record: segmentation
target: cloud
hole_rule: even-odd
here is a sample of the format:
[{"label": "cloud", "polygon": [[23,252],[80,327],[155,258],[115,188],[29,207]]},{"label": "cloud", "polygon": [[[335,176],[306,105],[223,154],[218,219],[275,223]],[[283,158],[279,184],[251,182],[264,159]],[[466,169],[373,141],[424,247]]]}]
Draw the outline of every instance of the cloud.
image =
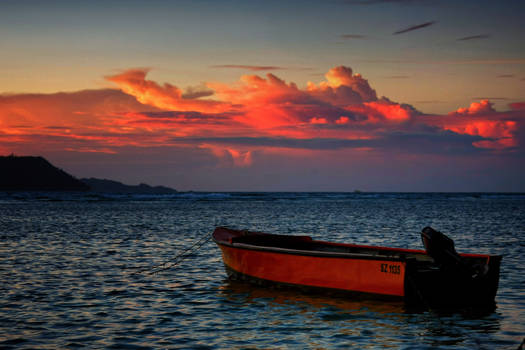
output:
[{"label": "cloud", "polygon": [[497,78],[513,78],[516,76],[513,74],[500,74],[502,75],[498,75]]},{"label": "cloud", "polygon": [[110,89],[102,89],[100,90],[87,90],[70,93],[38,94],[22,94],[0,95],[0,127],[7,128],[25,125],[32,129],[38,129],[51,125],[65,129],[95,129],[108,122],[108,117],[124,110],[143,111],[147,110],[154,111],[158,108],[144,106],[133,97],[118,90]]},{"label": "cloud", "polygon": [[334,105],[345,105],[373,101],[377,100],[377,96],[375,90],[370,87],[367,80],[363,78],[360,74],[353,74],[351,67],[339,66],[330,69],[325,75],[326,81],[319,83],[319,85],[309,82],[307,86],[308,93],[317,98]]},{"label": "cloud", "polygon": [[525,102],[517,102],[509,104],[509,106],[512,110],[519,111],[525,110]]},{"label": "cloud", "polygon": [[220,165],[247,168],[252,167],[269,152],[285,154],[289,150],[296,152],[329,151],[376,152],[385,156],[397,151],[413,155],[425,153],[440,154],[452,149],[459,154],[474,154],[478,152],[509,152],[522,148],[525,119],[523,102],[511,103],[509,111],[497,112],[489,99],[484,99],[445,115],[427,115],[409,105],[378,96],[376,91],[364,77],[345,66],[337,66],[330,69],[319,82],[309,82],[302,88],[273,74],[260,75],[243,75],[234,83],[208,82],[183,90],[172,84],[162,84],[146,79],[148,69],[132,69],[107,78],[120,89],[87,90],[71,93],[0,95],[0,151],[27,154],[39,149],[57,152],[61,151],[87,153],[119,154],[124,148],[147,149],[160,148],[197,151],[215,157]]},{"label": "cloud", "polygon": [[257,150],[258,153],[262,153],[269,149],[275,149],[279,150],[286,149],[317,151],[329,151],[350,149],[371,151],[375,150],[388,151],[396,150],[414,154],[441,154],[452,151],[467,154],[474,154],[478,149],[472,144],[485,139],[478,135],[462,134],[446,130],[438,130],[431,128],[423,128],[409,132],[396,131],[379,133],[373,137],[348,139],[344,138],[301,138],[279,137],[215,137],[180,139],[175,141],[186,143],[197,143],[206,145],[202,147],[218,150],[221,157],[228,157],[228,149],[248,149]]},{"label": "cloud", "polygon": [[229,105],[213,100],[205,100],[197,98],[184,98],[182,90],[175,86],[167,83],[160,85],[153,81],[145,79],[149,69],[130,69],[116,75],[106,77],[107,80],[117,84],[122,91],[137,98],[140,103],[151,105],[163,109],[172,109],[182,111],[194,111],[221,112],[229,109]]},{"label": "cloud", "polygon": [[253,162],[253,158],[252,151],[241,151],[232,147],[224,147],[218,146],[214,144],[208,144],[204,142],[199,147],[203,149],[207,149],[209,150],[224,163],[227,163],[224,165],[232,165],[238,167],[249,167]]},{"label": "cloud", "polygon": [[498,149],[502,149],[516,146],[517,144],[514,135],[517,130],[517,123],[514,121],[507,121],[475,120],[471,120],[463,123],[452,123],[444,127],[445,128],[456,133],[483,137],[485,139],[474,142],[473,145],[480,148]]},{"label": "cloud", "polygon": [[500,150],[508,148],[513,148],[518,146],[518,140],[516,136],[521,128],[523,128],[523,116],[516,112],[498,113],[492,106],[494,104],[487,100],[483,100],[479,102],[474,102],[468,107],[460,108],[446,116],[425,117],[426,124],[431,125],[463,135],[479,136],[483,138],[474,142],[473,145],[478,148]]},{"label": "cloud", "polygon": [[[234,147],[260,147],[301,149],[314,150],[330,150],[348,148],[361,148],[371,145],[370,139],[349,139],[327,138],[300,138],[278,137],[209,137],[207,138],[195,138],[179,140],[181,142],[193,142],[202,143],[208,145],[234,145]],[[219,146],[218,149],[224,149]]]},{"label": "cloud", "polygon": [[184,92],[181,97],[184,99],[198,99],[198,98],[211,96],[214,94],[213,90],[208,89],[206,86],[197,86],[193,87],[188,87]]},{"label": "cloud", "polygon": [[487,113],[492,113],[496,111],[492,108],[493,104],[488,100],[482,100],[479,102],[473,102],[469,107],[461,108],[454,112],[451,113],[455,114],[464,115],[469,115]]},{"label": "cloud", "polygon": [[[245,75],[235,84],[208,83],[208,87],[214,90],[216,95],[223,101],[228,101],[237,108],[239,114],[236,120],[258,130],[269,132],[285,127],[308,123],[312,120],[326,120],[326,124],[331,123],[343,116],[354,121],[357,117],[345,107],[351,104],[358,104],[368,101],[377,100],[376,93],[358,73],[354,75],[351,68],[340,66],[331,69],[326,75],[326,80],[317,84],[308,82],[306,89],[301,89],[294,83],[288,83],[272,74],[267,74],[265,78],[255,75]],[[306,131],[297,127],[294,132],[300,134]]]},{"label": "cloud", "polygon": [[488,34],[480,34],[478,35],[468,36],[456,39],[458,41],[466,41],[482,39],[486,39],[490,37],[490,35]]},{"label": "cloud", "polygon": [[393,33],[393,35],[396,35],[405,33],[420,29],[430,26],[436,23],[436,21],[429,21],[431,22],[427,22],[420,24],[411,26],[404,29],[399,30]]}]

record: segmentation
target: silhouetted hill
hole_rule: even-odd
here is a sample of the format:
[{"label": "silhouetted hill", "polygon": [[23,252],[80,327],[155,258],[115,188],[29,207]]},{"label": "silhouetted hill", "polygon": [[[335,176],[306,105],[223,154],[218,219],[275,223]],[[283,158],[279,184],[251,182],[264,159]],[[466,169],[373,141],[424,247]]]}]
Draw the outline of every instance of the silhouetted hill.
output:
[{"label": "silhouetted hill", "polygon": [[12,156],[0,156],[0,191],[85,191],[89,190],[89,186],[62,170],[55,167],[42,157],[24,156]]},{"label": "silhouetted hill", "polygon": [[88,185],[91,189],[91,191],[105,193],[135,194],[173,194],[178,192],[174,189],[162,186],[157,186],[153,187],[142,183],[138,185],[126,185],[116,181],[104,179],[88,178],[84,178],[80,180]]}]

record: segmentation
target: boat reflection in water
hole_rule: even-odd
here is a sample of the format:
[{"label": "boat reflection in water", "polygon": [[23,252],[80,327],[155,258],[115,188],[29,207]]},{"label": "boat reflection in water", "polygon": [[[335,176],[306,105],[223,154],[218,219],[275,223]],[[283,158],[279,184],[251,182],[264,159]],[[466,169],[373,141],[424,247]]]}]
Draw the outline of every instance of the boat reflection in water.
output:
[{"label": "boat reflection in water", "polygon": [[405,304],[401,301],[394,301],[386,303],[380,300],[368,299],[349,299],[340,294],[334,293],[324,293],[322,294],[314,292],[298,293],[296,289],[284,287],[274,287],[268,288],[229,279],[226,279],[220,289],[220,293],[224,298],[233,303],[246,305],[248,306],[262,302],[265,306],[280,308],[278,307],[289,306],[297,307],[303,312],[318,312],[328,308],[334,311],[341,311],[341,317],[321,317],[326,320],[335,319],[354,319],[359,318],[359,314],[366,310],[371,312],[384,314],[399,315],[407,312]]},{"label": "boat reflection in water", "polygon": [[243,328],[237,328],[234,336],[229,335],[227,341],[248,344],[253,340],[274,347],[290,347],[306,341],[313,348],[333,348],[339,344],[345,348],[400,348],[408,345],[452,348],[458,345],[470,344],[474,347],[479,347],[480,338],[482,343],[501,345],[494,335],[500,328],[500,315],[484,308],[482,313],[460,312],[439,310],[440,312],[408,308],[403,301],[384,301],[372,299],[349,299],[337,294],[302,293],[293,288],[272,287],[268,288],[229,279],[225,279],[219,291],[219,299],[227,311],[224,320],[235,319],[242,313],[242,318],[249,320]]},{"label": "boat reflection in water", "polygon": [[[381,345],[393,344],[403,331],[404,307],[402,302],[383,303],[379,301],[369,300],[349,300],[335,296],[327,296],[299,293],[295,290],[286,288],[266,288],[237,281],[225,280],[220,292],[220,297],[229,305],[228,309],[234,309],[245,318],[249,315],[250,321],[235,340],[249,342],[254,339],[259,343],[263,342],[272,347],[293,347],[306,341],[312,348],[332,348],[336,344],[344,344],[351,347],[364,348],[371,344]],[[230,316],[235,317],[235,313]]]}]

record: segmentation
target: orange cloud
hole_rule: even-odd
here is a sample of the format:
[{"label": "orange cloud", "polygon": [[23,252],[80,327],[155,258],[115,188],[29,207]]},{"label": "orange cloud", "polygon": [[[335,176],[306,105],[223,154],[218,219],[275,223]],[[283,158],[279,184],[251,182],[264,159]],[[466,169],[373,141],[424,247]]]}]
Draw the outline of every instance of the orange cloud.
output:
[{"label": "orange cloud", "polygon": [[478,103],[479,102],[474,102],[468,107],[464,108],[460,108],[456,111],[451,113],[453,114],[454,113],[462,115],[470,115],[486,113],[491,113],[495,112],[495,111],[492,106],[493,104],[487,100],[482,100]]},{"label": "orange cloud", "polygon": [[345,106],[350,104],[354,104],[373,101],[377,100],[376,92],[370,87],[367,80],[362,78],[360,74],[353,74],[352,68],[341,66],[330,69],[325,76],[326,80],[316,85],[309,81],[307,85],[307,90],[310,95],[318,99],[337,106]]},{"label": "orange cloud", "polygon": [[320,118],[314,117],[310,119],[310,123],[313,124],[328,124],[328,120],[327,122],[326,118]]},{"label": "orange cloud", "polygon": [[299,90],[293,82],[289,84],[272,74],[267,74],[266,80],[256,75],[243,75],[238,83],[230,85],[216,82],[207,84],[221,100],[228,101],[240,112],[236,119],[240,122],[257,129],[269,129],[291,124],[295,124],[299,122],[301,118],[296,114],[293,107],[298,104],[302,104],[301,101],[308,97]]},{"label": "orange cloud", "polygon": [[247,167],[253,164],[253,160],[252,155],[252,151],[243,151],[229,147],[224,147],[216,145],[210,144],[203,144],[198,147],[205,149],[208,149],[217,157],[227,164],[225,165],[232,164],[238,167]]},{"label": "orange cloud", "polygon": [[[384,97],[376,101],[359,103],[346,106],[344,109],[358,116],[358,124],[363,125],[374,125],[378,128],[385,126],[403,123],[412,120],[421,113],[419,112],[409,105],[399,104],[391,101]],[[341,119],[335,122],[342,125]]]},{"label": "orange cloud", "polygon": [[342,116],[340,117],[335,121],[337,125],[338,124],[341,125],[348,124],[350,120],[349,119],[348,117]]},{"label": "orange cloud", "polygon": [[460,108],[446,116],[424,117],[423,119],[433,125],[438,126],[444,130],[452,131],[458,134],[484,137],[484,140],[476,141],[472,143],[474,147],[499,150],[518,146],[518,140],[516,136],[522,122],[522,118],[515,112],[500,113],[494,110],[493,105],[489,100],[482,100],[479,102],[474,102],[468,107],[464,108]]},{"label": "orange cloud", "polygon": [[[267,74],[265,78],[255,75],[245,75],[235,84],[209,83],[207,85],[221,101],[227,101],[239,112],[235,120],[267,134],[283,136],[306,137],[311,137],[313,132],[318,132],[318,130],[298,127],[306,124],[319,125],[340,125],[349,124],[357,118],[362,120],[368,118],[367,112],[375,109],[373,103],[370,108],[349,108],[349,106],[377,101],[376,93],[359,74],[354,74],[349,67],[340,66],[331,69],[326,75],[326,80],[316,85],[310,81],[305,89],[301,89],[294,83],[288,83],[272,74]],[[362,113],[358,117],[355,113]],[[376,109],[382,108],[379,104]],[[400,118],[399,113],[395,117]]]},{"label": "orange cloud", "polygon": [[[324,81],[301,88],[272,74],[263,77],[256,75],[244,75],[235,83],[210,82],[184,91],[171,84],[162,85],[146,79],[147,69],[134,69],[107,78],[118,86],[120,90],[109,89],[50,94],[0,95],[0,150],[5,153],[15,150],[51,149],[56,151],[118,153],[122,147],[172,147],[198,150],[214,156],[220,163],[240,167],[248,167],[254,165],[254,151],[257,155],[288,150],[311,152],[321,152],[331,149],[345,149],[388,152],[393,148],[418,153],[425,138],[429,139],[426,144],[440,144],[443,150],[451,143],[469,153],[481,148],[501,151],[522,146],[518,136],[523,134],[524,108],[522,102],[512,103],[510,111],[497,112],[489,100],[478,101],[447,115],[425,115],[408,105],[395,102],[385,97],[378,98],[368,81],[348,67],[340,66],[328,70]],[[425,151],[430,152],[431,146],[426,146]],[[214,101],[205,98],[214,95]]]},{"label": "orange cloud", "polygon": [[474,142],[473,145],[480,148],[501,149],[517,146],[517,141],[514,137],[517,130],[517,123],[514,121],[481,120],[470,120],[461,123],[445,125],[443,129],[452,131],[461,134],[480,136],[491,139],[492,140],[486,140]]},{"label": "orange cloud", "polygon": [[194,98],[184,98],[184,94],[182,90],[173,85],[166,83],[162,86],[153,81],[145,79],[149,69],[130,69],[119,74],[106,77],[107,80],[117,84],[122,91],[135,97],[141,103],[150,105],[167,110],[190,111],[197,111],[215,113],[224,111],[230,108],[229,105],[217,101]]}]

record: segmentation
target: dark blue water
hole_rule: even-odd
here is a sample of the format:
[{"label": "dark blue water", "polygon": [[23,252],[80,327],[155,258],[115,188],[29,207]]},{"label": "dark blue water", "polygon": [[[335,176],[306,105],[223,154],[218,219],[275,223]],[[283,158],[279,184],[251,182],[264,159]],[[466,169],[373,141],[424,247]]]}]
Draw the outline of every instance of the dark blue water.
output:
[{"label": "dark blue water", "polygon": [[[349,348],[432,349],[516,349],[525,335],[525,194],[485,194],[253,193],[182,193],[171,196],[119,196],[84,194],[0,194],[0,348],[122,348],[126,349],[190,348],[217,349],[244,348],[345,349]],[[405,310],[403,303],[351,300],[318,295],[305,295],[294,291],[265,289],[227,281],[218,248],[210,241],[175,267],[155,274],[147,274],[152,268],[169,266],[177,254],[212,232],[217,225],[287,234],[308,234],[317,239],[414,248],[422,248],[418,232],[428,224],[452,237],[458,251],[503,254],[500,283],[495,311],[481,312],[475,310],[447,312]]]}]

